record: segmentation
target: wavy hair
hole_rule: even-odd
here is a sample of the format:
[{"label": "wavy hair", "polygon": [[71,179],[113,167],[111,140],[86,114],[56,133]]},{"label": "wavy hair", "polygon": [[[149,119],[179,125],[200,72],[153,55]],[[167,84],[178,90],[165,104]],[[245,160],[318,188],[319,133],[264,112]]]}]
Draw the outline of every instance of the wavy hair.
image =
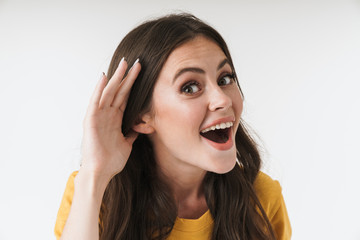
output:
[{"label": "wavy hair", "polygon": [[[169,236],[177,216],[177,209],[169,186],[160,179],[156,172],[157,167],[151,142],[147,136],[140,134],[133,144],[133,148],[125,168],[110,181],[104,195],[100,212],[100,240],[129,239],[165,239]],[[220,34],[210,26],[194,16],[189,14],[173,14],[153,20],[148,21],[140,25],[127,34],[116,49],[109,67],[108,74],[109,79],[113,75],[122,57],[126,57],[128,62],[133,62],[139,57],[142,65],[142,69],[131,90],[123,118],[122,130],[125,136],[131,131],[132,126],[139,122],[140,117],[150,109],[154,85],[165,62],[170,54],[174,49],[198,36],[203,36],[216,43],[222,49],[234,71],[234,66],[227,46]],[[219,174],[208,172],[204,179],[204,188],[207,204],[214,221],[212,239],[231,240],[264,239],[275,239],[274,233],[270,223],[255,193],[253,185],[260,168],[261,160],[255,143],[250,136],[242,123],[239,124],[235,139],[239,164],[226,174]]]}]

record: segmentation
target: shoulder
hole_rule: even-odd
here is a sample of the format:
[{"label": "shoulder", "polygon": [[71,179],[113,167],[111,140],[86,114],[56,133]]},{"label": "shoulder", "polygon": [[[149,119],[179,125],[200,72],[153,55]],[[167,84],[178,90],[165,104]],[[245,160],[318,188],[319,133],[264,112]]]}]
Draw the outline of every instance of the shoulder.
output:
[{"label": "shoulder", "polygon": [[55,228],[54,230],[56,238],[59,239],[63,230],[64,227],[69,214],[72,202],[74,191],[74,181],[78,171],[75,171],[69,176],[65,189],[57,216],[56,221]]},{"label": "shoulder", "polygon": [[258,198],[263,208],[267,215],[269,220],[273,227],[278,239],[291,239],[291,227],[286,207],[282,193],[282,189],[279,182],[277,180],[273,180],[270,176],[260,171],[254,183],[254,188]]},{"label": "shoulder", "polygon": [[258,198],[269,217],[273,214],[273,212],[277,206],[276,207],[279,198],[280,198],[282,194],[281,192],[282,190],[280,185],[278,181],[277,180],[273,180],[271,177],[264,173],[260,171],[257,176],[254,183],[254,188]]},{"label": "shoulder", "polygon": [[74,192],[74,182],[75,178],[78,173],[78,171],[74,171],[69,177],[67,181],[66,187],[64,192],[62,202],[64,202],[64,200],[71,203],[69,204],[71,204]]}]

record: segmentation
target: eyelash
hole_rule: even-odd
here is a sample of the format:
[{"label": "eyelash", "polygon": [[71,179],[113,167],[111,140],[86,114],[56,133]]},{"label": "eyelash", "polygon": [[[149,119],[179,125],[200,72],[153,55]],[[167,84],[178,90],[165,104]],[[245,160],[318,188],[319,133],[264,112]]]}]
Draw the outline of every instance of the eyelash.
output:
[{"label": "eyelash", "polygon": [[[186,83],[181,87],[181,92],[189,95],[194,94],[201,90],[199,82],[195,81],[190,81]],[[235,82],[235,74],[233,73],[229,74],[226,74],[219,78],[218,83],[219,85],[220,80],[224,79],[224,78],[228,77],[230,78],[230,82],[228,84],[220,85],[218,86],[224,86],[229,85]],[[195,86],[200,89],[199,90],[195,92],[186,92],[189,86]]]}]

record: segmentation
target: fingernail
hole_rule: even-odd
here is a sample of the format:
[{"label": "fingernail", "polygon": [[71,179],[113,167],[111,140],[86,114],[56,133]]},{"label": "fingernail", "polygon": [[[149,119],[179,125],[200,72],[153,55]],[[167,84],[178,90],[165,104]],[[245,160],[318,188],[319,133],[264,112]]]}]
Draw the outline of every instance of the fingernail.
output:
[{"label": "fingernail", "polygon": [[125,57],[122,57],[122,58],[118,66],[120,66],[125,59]]},{"label": "fingernail", "polygon": [[136,64],[137,63],[139,62],[139,58],[137,58],[135,62],[134,62],[132,66],[129,70],[130,71]]}]

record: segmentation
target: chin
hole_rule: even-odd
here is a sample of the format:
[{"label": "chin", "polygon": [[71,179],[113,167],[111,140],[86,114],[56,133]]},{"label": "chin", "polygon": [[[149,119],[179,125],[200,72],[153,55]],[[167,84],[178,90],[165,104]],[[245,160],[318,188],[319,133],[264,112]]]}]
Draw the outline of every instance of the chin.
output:
[{"label": "chin", "polygon": [[228,159],[224,162],[221,163],[221,165],[214,166],[212,170],[208,170],[211,172],[213,172],[219,174],[224,174],[229,172],[235,167],[236,163],[236,157],[232,158],[234,159]]}]

